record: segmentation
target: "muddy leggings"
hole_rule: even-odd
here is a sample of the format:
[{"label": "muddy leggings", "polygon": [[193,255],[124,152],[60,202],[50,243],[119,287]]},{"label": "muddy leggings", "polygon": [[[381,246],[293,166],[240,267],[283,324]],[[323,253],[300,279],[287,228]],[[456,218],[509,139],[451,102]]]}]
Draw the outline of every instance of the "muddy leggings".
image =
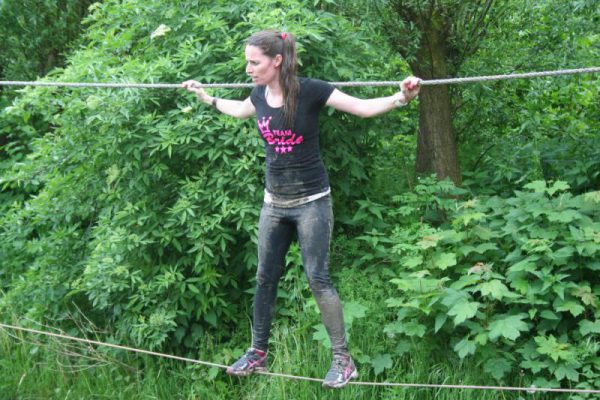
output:
[{"label": "muddy leggings", "polygon": [[348,351],[345,335],[342,308],[338,295],[329,277],[328,268],[329,248],[333,225],[333,216],[330,196],[326,196],[311,202],[291,208],[281,208],[264,203],[260,214],[259,229],[257,284],[254,302],[253,323],[253,347],[262,350],[267,350],[272,319],[274,315],[278,284],[284,269],[285,257],[296,230],[301,250],[304,268],[310,287],[319,307],[323,321],[331,341],[333,353],[347,355]]}]

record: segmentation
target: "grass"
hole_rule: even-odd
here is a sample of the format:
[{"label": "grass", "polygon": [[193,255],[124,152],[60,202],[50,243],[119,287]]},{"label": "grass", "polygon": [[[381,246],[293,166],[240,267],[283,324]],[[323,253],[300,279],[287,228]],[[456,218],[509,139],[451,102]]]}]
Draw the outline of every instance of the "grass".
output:
[{"label": "grass", "polygon": [[[0,400],[51,399],[145,399],[210,399],[223,400],[238,399],[311,400],[315,399],[474,400],[497,400],[582,399],[587,397],[552,394],[451,389],[380,387],[350,385],[340,390],[324,390],[319,383],[256,375],[240,379],[229,377],[221,370],[106,348],[97,348],[29,334],[0,330]],[[364,276],[346,269],[337,272],[335,278],[344,303],[359,303],[368,310],[363,317],[355,317],[350,328],[350,348],[357,362],[361,381],[471,385],[498,385],[495,381],[483,372],[481,367],[468,359],[460,361],[453,351],[441,352],[426,339],[410,343],[402,355],[397,351],[398,339],[390,339],[382,330],[390,316],[383,300],[391,295],[385,278],[372,273],[366,286]],[[321,343],[313,339],[314,326],[321,322],[303,274],[297,270],[289,270],[282,282],[283,294],[279,299],[279,308],[294,316],[277,315],[271,336],[270,371],[323,379],[331,361],[330,351]],[[244,317],[226,343],[206,335],[198,345],[199,351],[193,358],[228,365],[241,355],[249,343],[250,322]],[[393,364],[377,375],[369,359],[381,354],[390,354]],[[525,377],[516,375],[503,386],[527,386]]]},{"label": "grass", "polygon": [[[176,361],[135,355],[100,348],[96,349],[59,341],[41,341],[33,335],[0,331],[0,399],[212,399],[288,399],[292,400],[335,399],[398,399],[425,400],[544,399],[567,398],[549,394],[533,394],[457,389],[427,389],[374,387],[350,385],[340,390],[325,390],[318,383],[298,381],[257,375],[240,379],[227,376],[224,372],[198,365],[188,365]],[[360,380],[374,380],[394,382],[488,385],[495,383],[485,378],[476,365],[457,362],[452,355],[434,354],[416,349],[394,361],[394,367],[376,377],[368,366],[358,366],[362,374]],[[311,377],[323,377],[330,364],[330,354],[307,335],[289,331],[285,325],[274,328],[270,370]],[[351,346],[368,354],[377,348],[372,336],[354,334]],[[206,355],[200,358],[207,360],[223,358],[224,351],[207,337],[203,344]]]}]

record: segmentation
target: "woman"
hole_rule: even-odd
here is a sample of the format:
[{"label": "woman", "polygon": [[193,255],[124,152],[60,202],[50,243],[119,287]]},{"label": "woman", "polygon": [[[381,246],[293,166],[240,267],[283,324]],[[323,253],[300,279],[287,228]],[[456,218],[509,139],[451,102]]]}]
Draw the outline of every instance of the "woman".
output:
[{"label": "woman", "polygon": [[245,118],[256,115],[258,131],[266,143],[266,172],[264,201],[260,215],[259,230],[257,283],[253,313],[253,339],[251,348],[236,362],[227,369],[228,374],[242,376],[266,369],[269,334],[274,313],[278,282],[284,268],[284,260],[295,231],[300,244],[305,272],[312,292],[317,302],[332,345],[333,361],[322,385],[326,387],[342,387],[358,374],[347,347],[341,303],[328,275],[328,259],[333,219],[328,176],[320,155],[318,115],[324,105],[365,118],[384,113],[406,104],[418,94],[421,80],[411,76],[401,83],[402,91],[392,96],[363,100],[345,94],[324,81],[297,77],[297,57],[294,37],[289,33],[274,31],[262,31],[251,36],[246,43],[245,54],[247,62],[246,72],[255,84],[250,96],[242,101],[223,99],[209,96],[190,79],[181,85],[221,112],[237,118]]}]

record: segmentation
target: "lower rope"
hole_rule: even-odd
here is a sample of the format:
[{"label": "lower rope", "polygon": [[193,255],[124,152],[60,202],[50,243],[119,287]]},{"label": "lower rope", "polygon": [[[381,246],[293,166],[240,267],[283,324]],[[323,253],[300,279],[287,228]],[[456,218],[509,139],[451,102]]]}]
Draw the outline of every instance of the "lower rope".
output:
[{"label": "lower rope", "polygon": [[[551,76],[568,75],[600,72],[600,67],[590,67],[588,68],[568,69],[560,70],[485,76],[443,79],[422,80],[420,85],[427,86],[457,84],[502,80],[532,78]],[[129,83],[125,82],[121,83],[108,83],[64,82],[39,81],[0,81],[0,86],[36,86],[59,87],[100,88],[173,89],[182,89],[181,84],[175,84],[157,83],[151,84]],[[402,81],[357,81],[353,82],[330,82],[333,86],[340,87],[349,87],[370,86],[374,87],[391,86],[399,86]],[[199,88],[251,88],[255,84],[247,83],[203,83],[195,86]]]},{"label": "lower rope", "polygon": [[[350,381],[349,384],[365,386],[381,386],[392,387],[415,388],[457,389],[507,391],[519,391],[531,393],[542,392],[548,392],[600,394],[600,390],[594,389],[574,389],[552,388],[522,387],[490,386],[466,385],[433,384],[407,383],[370,382]],[[85,343],[100,346],[165,358],[217,368],[226,369],[225,365],[161,353],[119,345],[92,340],[79,338],[71,336],[10,325],[0,323],[0,328],[26,332]],[[278,373],[266,372],[262,372],[256,371],[257,374],[303,381],[322,382],[322,379]]]}]

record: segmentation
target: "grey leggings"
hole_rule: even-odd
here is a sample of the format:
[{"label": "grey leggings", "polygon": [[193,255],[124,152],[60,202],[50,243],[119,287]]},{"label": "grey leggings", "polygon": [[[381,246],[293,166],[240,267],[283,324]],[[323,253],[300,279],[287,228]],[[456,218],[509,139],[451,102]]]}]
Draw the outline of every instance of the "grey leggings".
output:
[{"label": "grey leggings", "polygon": [[331,282],[328,271],[329,248],[333,225],[333,216],[330,196],[326,196],[311,202],[291,208],[281,208],[264,203],[260,214],[259,229],[257,284],[254,302],[253,323],[253,342],[252,347],[266,351],[275,307],[278,283],[284,269],[284,260],[296,230],[301,249],[304,268],[310,287],[319,307],[323,321],[331,341],[333,353],[347,355],[348,351],[345,335],[342,308],[338,295]]}]

